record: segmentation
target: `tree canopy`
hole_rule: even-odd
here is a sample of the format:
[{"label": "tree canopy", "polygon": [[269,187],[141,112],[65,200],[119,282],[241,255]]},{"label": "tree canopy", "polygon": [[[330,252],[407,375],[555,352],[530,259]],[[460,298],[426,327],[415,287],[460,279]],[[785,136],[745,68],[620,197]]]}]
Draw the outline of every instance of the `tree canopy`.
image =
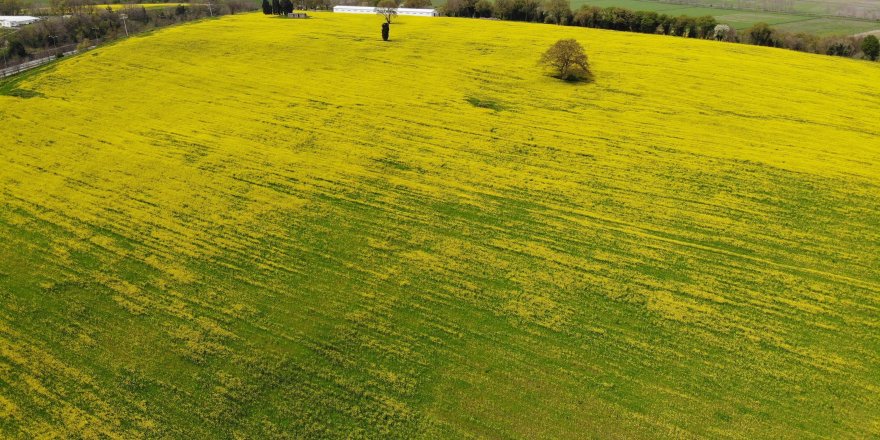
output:
[{"label": "tree canopy", "polygon": [[875,62],[880,56],[880,41],[876,36],[872,35],[867,35],[863,40],[861,46],[862,51],[865,57]]},{"label": "tree canopy", "polygon": [[588,58],[582,46],[575,39],[564,39],[558,41],[545,52],[541,58],[540,63],[552,68],[555,73],[555,77],[568,81],[583,81],[590,80],[592,77],[588,64]]},{"label": "tree canopy", "polygon": [[386,23],[392,23],[393,18],[397,16],[397,12],[398,4],[393,0],[381,0],[377,5],[376,9],[376,13],[384,17]]}]

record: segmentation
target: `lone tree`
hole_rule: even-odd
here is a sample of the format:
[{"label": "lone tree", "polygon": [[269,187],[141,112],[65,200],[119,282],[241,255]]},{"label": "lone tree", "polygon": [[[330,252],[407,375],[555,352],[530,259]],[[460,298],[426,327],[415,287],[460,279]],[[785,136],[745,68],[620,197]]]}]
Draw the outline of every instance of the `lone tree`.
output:
[{"label": "lone tree", "polygon": [[384,17],[386,23],[390,24],[393,18],[397,16],[397,12],[398,4],[393,0],[381,0],[377,5],[376,9],[376,13]]},{"label": "lone tree", "polygon": [[713,36],[715,40],[721,41],[725,41],[731,38],[731,26],[724,24],[719,24],[714,27],[713,32]]},{"label": "lone tree", "polygon": [[872,61],[876,61],[880,55],[880,41],[876,36],[872,35],[867,35],[863,40],[861,46],[862,51],[864,54],[864,56]]},{"label": "lone tree", "polygon": [[271,15],[272,13],[272,7],[268,0],[262,0],[262,10],[265,15]]},{"label": "lone tree", "polygon": [[558,41],[543,54],[539,63],[552,68],[555,73],[555,77],[568,81],[587,81],[593,79],[588,64],[588,58],[584,51],[583,47],[574,39],[564,39]]}]

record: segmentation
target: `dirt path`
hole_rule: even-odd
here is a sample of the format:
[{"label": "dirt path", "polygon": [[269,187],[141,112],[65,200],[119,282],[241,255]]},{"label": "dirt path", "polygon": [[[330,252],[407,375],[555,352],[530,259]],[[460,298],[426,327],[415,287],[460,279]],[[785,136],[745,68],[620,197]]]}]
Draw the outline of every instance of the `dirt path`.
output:
[{"label": "dirt path", "polygon": [[876,35],[880,36],[880,29],[876,29],[878,30],[875,30],[854,34],[855,37],[864,37],[870,35]]}]

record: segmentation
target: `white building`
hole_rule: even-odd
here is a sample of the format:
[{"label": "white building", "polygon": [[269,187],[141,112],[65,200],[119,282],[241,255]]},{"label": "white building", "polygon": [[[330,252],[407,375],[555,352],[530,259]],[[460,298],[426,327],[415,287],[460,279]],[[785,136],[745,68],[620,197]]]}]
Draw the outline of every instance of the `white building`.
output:
[{"label": "white building", "polygon": [[[399,16],[422,16],[433,17],[439,15],[436,9],[408,8],[397,8],[396,11]],[[334,12],[343,13],[366,14],[376,14],[376,7],[350,6],[335,6],[333,9]]]},{"label": "white building", "polygon": [[7,28],[11,28],[18,27],[37,22],[39,18],[31,16],[0,16],[0,27]]}]

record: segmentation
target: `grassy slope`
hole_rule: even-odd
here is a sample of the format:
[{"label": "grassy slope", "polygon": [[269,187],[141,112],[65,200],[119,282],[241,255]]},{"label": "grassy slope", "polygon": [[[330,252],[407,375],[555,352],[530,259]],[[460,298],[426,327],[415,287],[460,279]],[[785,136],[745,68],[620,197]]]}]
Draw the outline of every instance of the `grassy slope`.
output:
[{"label": "grassy slope", "polygon": [[[400,18],[388,43],[380,42],[378,17],[320,14],[310,21],[286,21],[251,14],[169,29],[69,59],[17,85],[43,94],[29,99],[0,96],[4,143],[0,156],[0,432],[4,436],[113,434],[122,437],[312,436],[639,438],[644,437],[863,437],[880,434],[880,320],[880,148],[878,64],[739,45],[543,25],[452,19]],[[572,86],[544,76],[534,62],[551,41],[572,36],[587,44],[598,82]]]}]

